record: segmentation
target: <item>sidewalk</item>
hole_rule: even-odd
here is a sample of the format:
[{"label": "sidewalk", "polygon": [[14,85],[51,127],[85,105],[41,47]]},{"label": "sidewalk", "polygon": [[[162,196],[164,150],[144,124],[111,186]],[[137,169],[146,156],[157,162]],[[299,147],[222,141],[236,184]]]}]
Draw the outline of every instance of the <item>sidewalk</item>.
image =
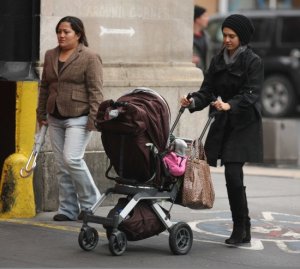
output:
[{"label": "sidewalk", "polygon": [[[273,167],[257,166],[245,165],[244,168],[244,174],[247,175],[265,176],[276,177],[287,177],[296,179],[300,179],[300,169],[295,168],[283,167]],[[214,173],[224,173],[224,166],[220,167],[211,167],[211,172]]]},{"label": "sidewalk", "polygon": [[[244,173],[245,175],[269,177],[288,178],[300,180],[300,169],[288,167],[274,167],[258,166],[244,165]],[[52,217],[57,212],[39,212],[36,216],[31,219],[15,220],[17,219],[7,220],[5,221],[10,222],[14,222],[26,224],[33,223],[37,226],[43,226],[45,227],[48,223],[53,229],[53,223],[56,223],[55,227],[61,230],[61,225],[66,225],[63,221],[62,223],[53,222]],[[220,174],[224,174],[224,166],[220,167],[210,167],[212,173]],[[81,226],[81,222],[75,222],[67,222],[67,226],[76,227],[77,229]],[[104,216],[113,206],[104,206],[99,209],[101,213],[105,212]],[[5,220],[0,219],[0,223]]]}]

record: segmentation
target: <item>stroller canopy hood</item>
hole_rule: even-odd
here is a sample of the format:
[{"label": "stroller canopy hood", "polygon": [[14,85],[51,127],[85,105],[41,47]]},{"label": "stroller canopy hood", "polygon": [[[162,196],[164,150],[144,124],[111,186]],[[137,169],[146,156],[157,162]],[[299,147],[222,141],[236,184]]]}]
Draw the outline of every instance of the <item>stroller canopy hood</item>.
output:
[{"label": "stroller canopy hood", "polygon": [[163,152],[167,148],[169,143],[170,113],[169,106],[163,97],[153,90],[146,88],[138,88],[122,96],[115,101],[111,100],[107,100],[101,103],[99,107],[95,124],[98,130],[102,132],[101,137],[105,152],[118,175],[123,178],[141,181],[147,181],[155,175],[158,183],[160,176],[160,164],[151,152],[153,152],[149,144],[153,144],[159,152]]},{"label": "stroller canopy hood", "polygon": [[152,142],[157,148],[160,152],[161,151],[165,150],[168,145],[169,141],[170,121],[170,110],[168,105],[165,99],[159,94],[155,91],[151,89],[147,88],[137,88],[126,94],[120,97],[117,101],[120,102],[127,102],[133,104],[139,109],[136,112],[139,114],[132,115],[136,120],[136,126],[139,126],[139,121],[143,121],[145,124],[145,130],[149,136]]},{"label": "stroller canopy hood", "polygon": [[137,135],[143,133],[147,134],[150,140],[156,147],[160,151],[164,151],[168,145],[169,141],[170,123],[170,109],[165,99],[154,90],[147,88],[137,88],[123,95],[115,101],[111,100],[107,100],[101,103],[98,110],[97,118],[95,124],[99,131],[112,133]]}]

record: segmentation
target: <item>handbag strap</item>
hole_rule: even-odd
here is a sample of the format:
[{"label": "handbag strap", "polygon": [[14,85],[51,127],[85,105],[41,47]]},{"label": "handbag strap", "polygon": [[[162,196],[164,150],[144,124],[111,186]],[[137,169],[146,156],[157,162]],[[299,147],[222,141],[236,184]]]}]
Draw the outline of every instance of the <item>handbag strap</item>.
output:
[{"label": "handbag strap", "polygon": [[192,159],[196,159],[203,160],[207,161],[207,159],[204,148],[203,143],[198,139],[194,139],[196,140],[193,140],[190,146],[190,151],[189,158]]},{"label": "handbag strap", "polygon": [[205,152],[203,143],[199,140],[201,139],[197,139],[198,149],[198,153],[197,157],[198,156],[200,160],[204,160],[207,161],[207,158]]},{"label": "handbag strap", "polygon": [[193,140],[190,146],[190,159],[200,158],[199,157],[199,149],[198,142],[197,140]]}]

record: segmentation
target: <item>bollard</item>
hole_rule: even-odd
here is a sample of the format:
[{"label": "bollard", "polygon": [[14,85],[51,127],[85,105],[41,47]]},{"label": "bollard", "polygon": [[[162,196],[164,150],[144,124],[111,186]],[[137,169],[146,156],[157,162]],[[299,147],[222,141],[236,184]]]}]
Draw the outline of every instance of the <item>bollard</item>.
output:
[{"label": "bollard", "polygon": [[0,184],[0,218],[29,218],[35,216],[36,212],[33,185],[33,174],[25,178],[22,178],[19,171],[25,166],[27,162],[33,147],[36,127],[36,111],[38,96],[38,81],[18,81],[16,85],[16,108],[15,131],[15,152],[6,158],[3,166]]}]

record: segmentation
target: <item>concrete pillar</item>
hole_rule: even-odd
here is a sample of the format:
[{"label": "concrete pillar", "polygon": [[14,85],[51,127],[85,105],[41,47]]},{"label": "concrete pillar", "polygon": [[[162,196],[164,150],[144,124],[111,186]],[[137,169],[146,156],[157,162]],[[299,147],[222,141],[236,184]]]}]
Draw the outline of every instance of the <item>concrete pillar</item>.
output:
[{"label": "concrete pillar", "polygon": [[[57,45],[55,27],[58,21],[66,15],[76,16],[82,19],[86,28],[86,32],[90,47],[97,51],[102,57],[104,66],[104,99],[116,99],[128,91],[138,87],[149,87],[159,92],[168,101],[172,115],[173,122],[179,110],[179,99],[182,95],[199,89],[203,77],[202,72],[191,63],[192,55],[193,25],[193,14],[194,0],[144,0],[71,0],[48,0],[41,2],[40,68],[42,69],[45,51]],[[46,138],[46,144],[43,149],[36,172],[35,185],[38,193],[37,202],[39,210],[57,210],[57,187],[52,164],[53,158],[50,145]],[[108,182],[104,175],[108,162],[104,153],[99,132],[95,132],[92,140],[88,146],[86,158],[99,190],[103,191],[114,182]],[[194,138],[199,136],[207,116],[207,111],[192,114],[185,112],[175,131],[176,136]]]},{"label": "concrete pillar", "polygon": [[285,165],[299,165],[300,156],[299,139],[299,135],[300,125],[299,120],[295,119],[277,119],[263,118],[264,138],[264,162],[267,163]]}]

